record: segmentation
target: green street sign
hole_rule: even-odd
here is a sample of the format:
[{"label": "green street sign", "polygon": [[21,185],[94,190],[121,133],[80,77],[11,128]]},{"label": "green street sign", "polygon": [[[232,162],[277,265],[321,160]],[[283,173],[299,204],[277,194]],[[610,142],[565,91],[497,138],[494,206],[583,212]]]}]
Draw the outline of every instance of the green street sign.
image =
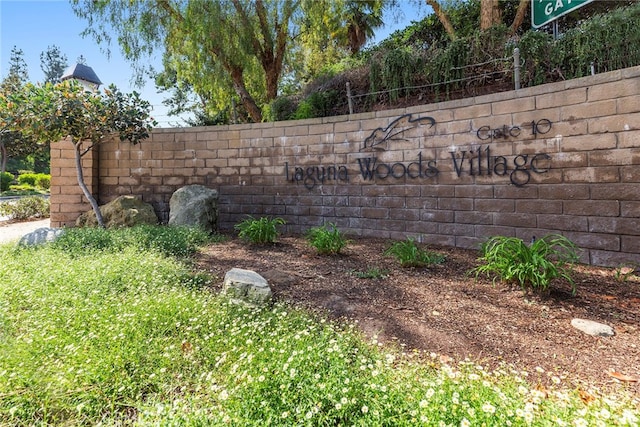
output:
[{"label": "green street sign", "polygon": [[534,28],[538,28],[568,13],[593,1],[594,0],[531,0],[532,20],[532,25]]}]

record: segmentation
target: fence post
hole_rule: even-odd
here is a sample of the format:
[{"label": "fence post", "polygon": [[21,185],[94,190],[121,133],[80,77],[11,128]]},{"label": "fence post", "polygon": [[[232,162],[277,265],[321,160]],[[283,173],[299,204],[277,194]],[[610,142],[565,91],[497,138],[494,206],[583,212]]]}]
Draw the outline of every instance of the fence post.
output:
[{"label": "fence post", "polygon": [[592,76],[596,75],[595,74],[595,65],[594,61],[591,61],[590,64],[590,71]]},{"label": "fence post", "polygon": [[238,123],[237,110],[236,105],[235,98],[232,97],[231,102],[232,100],[232,108],[233,124],[237,124]]},{"label": "fence post", "polygon": [[520,77],[520,52],[519,48],[515,47],[513,55],[514,59],[514,81],[515,89],[517,90],[521,88]]},{"label": "fence post", "polygon": [[350,82],[347,81],[346,84],[346,88],[348,101],[349,113],[350,115],[353,114],[353,103],[351,93]]}]

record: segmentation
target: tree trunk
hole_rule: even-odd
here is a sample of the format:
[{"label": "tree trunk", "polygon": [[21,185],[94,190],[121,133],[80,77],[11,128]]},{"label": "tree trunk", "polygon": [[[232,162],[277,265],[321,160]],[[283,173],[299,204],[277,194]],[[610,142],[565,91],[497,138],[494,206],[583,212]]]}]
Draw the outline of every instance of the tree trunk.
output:
[{"label": "tree trunk", "polygon": [[269,66],[265,69],[266,77],[267,101],[271,101],[277,97],[278,87],[278,83],[280,72],[276,68],[276,64],[269,64]]},{"label": "tree trunk", "polygon": [[485,30],[490,28],[495,25],[499,24],[501,21],[501,11],[498,0],[481,0],[480,21],[480,29]]},{"label": "tree trunk", "polygon": [[91,205],[96,217],[98,224],[101,228],[105,228],[104,221],[100,209],[96,200],[91,193],[86,185],[84,179],[84,175],[82,165],[82,161],[81,146],[82,142],[73,142],[75,150],[75,161],[77,176],[78,183],[84,195],[87,199]]},{"label": "tree trunk", "polygon": [[520,0],[520,2],[513,22],[510,27],[509,35],[511,36],[515,35],[518,30],[521,26],[523,22],[527,9],[530,4],[530,0]]},{"label": "tree trunk", "polygon": [[261,111],[254,100],[245,87],[243,79],[243,73],[241,69],[234,67],[229,67],[228,69],[232,79],[234,88],[239,97],[241,102],[254,122],[259,123],[262,121],[262,116]]},{"label": "tree trunk", "polygon": [[271,101],[277,97],[278,89],[278,83],[282,69],[282,65],[288,32],[286,33],[288,17],[283,17],[287,20],[282,24],[275,23],[275,38],[274,40],[268,20],[268,11],[262,0],[254,0],[253,3],[257,17],[258,17],[259,29],[257,33],[253,31],[253,24],[251,23],[243,6],[239,0],[232,0],[235,8],[242,20],[247,31],[251,36],[251,42],[254,53],[259,60],[265,73],[265,78],[267,102]]},{"label": "tree trunk", "polygon": [[7,157],[7,150],[4,142],[3,142],[1,143],[0,144],[0,172],[4,173],[5,171],[6,173]]},{"label": "tree trunk", "polygon": [[456,39],[455,31],[446,14],[442,9],[440,5],[437,0],[425,0],[427,5],[431,6],[433,8],[434,12],[444,27],[447,33],[452,41]]}]

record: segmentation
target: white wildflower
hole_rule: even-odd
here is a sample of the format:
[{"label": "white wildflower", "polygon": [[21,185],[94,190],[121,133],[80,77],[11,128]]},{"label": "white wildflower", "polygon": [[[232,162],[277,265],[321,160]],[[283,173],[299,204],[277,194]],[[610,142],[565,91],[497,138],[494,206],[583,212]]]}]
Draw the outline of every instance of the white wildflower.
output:
[{"label": "white wildflower", "polygon": [[496,409],[491,403],[487,402],[482,406],[483,413],[484,412],[488,414],[494,414],[496,410]]}]

